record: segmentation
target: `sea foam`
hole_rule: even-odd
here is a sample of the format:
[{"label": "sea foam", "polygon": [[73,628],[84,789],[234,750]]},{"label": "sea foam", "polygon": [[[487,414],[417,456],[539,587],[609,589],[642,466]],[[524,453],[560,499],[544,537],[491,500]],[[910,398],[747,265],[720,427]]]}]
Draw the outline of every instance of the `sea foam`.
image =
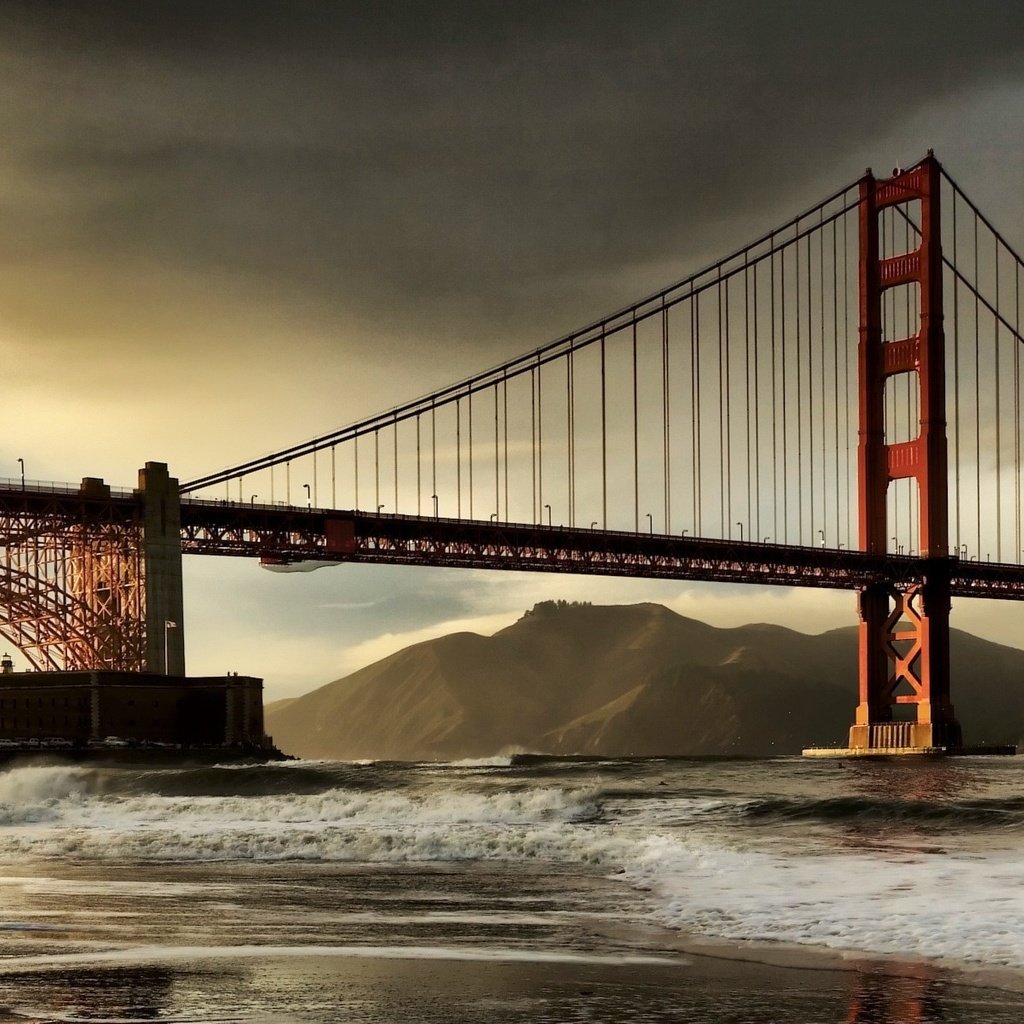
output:
[{"label": "sea foam", "polygon": [[766,851],[734,849],[702,839],[663,835],[648,837],[625,873],[627,880],[652,892],[656,899],[653,916],[661,923],[690,932],[725,939],[819,945],[837,949],[943,959],[1019,968],[1024,967],[1024,867],[1015,856],[951,855],[942,851],[902,854],[865,851],[781,856]]}]

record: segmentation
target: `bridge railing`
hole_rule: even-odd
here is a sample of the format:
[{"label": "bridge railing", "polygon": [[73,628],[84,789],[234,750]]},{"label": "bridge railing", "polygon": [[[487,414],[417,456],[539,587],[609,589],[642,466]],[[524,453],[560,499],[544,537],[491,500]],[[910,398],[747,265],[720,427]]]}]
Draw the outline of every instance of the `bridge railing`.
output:
[{"label": "bridge railing", "polygon": [[[63,481],[22,480],[18,478],[0,478],[0,490],[7,491],[24,491],[34,493],[50,493],[68,495],[79,495],[82,490],[81,484],[75,484]],[[121,498],[129,498],[134,496],[135,492],[130,488],[109,487],[111,496]]]}]

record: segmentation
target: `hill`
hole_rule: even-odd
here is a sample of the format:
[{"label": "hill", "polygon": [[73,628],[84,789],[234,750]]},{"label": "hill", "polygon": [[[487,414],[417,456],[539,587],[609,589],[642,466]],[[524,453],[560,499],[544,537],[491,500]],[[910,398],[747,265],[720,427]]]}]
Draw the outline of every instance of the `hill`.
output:
[{"label": "hill", "polygon": [[[414,645],[303,696],[267,705],[267,729],[283,751],[310,758],[421,760],[489,756],[506,750],[561,754],[661,755],[798,753],[802,746],[844,744],[857,698],[857,630],[851,627],[811,636],[767,623],[722,629],[677,614],[660,605],[600,606],[544,602],[492,637],[462,632]],[[952,642],[954,697],[966,740],[972,744],[1018,742],[1024,735],[1024,653],[954,630]]]}]

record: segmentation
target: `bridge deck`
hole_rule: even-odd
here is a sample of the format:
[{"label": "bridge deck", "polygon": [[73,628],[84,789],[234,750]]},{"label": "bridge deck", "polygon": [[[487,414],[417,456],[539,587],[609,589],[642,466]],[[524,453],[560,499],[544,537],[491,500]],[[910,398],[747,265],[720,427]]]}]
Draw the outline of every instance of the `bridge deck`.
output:
[{"label": "bridge deck", "polygon": [[[857,590],[879,581],[914,582],[936,572],[950,573],[952,595],[1024,600],[1024,565],[967,561],[955,557],[931,561],[908,555],[870,555],[854,550],[528,524],[511,524],[470,520],[184,499],[181,508],[183,553],[258,558],[269,564],[356,562],[575,573]],[[0,546],[17,545],[39,531],[86,522],[133,522],[140,514],[139,496],[123,491],[106,496],[82,495],[70,487],[25,489],[0,485]]]}]

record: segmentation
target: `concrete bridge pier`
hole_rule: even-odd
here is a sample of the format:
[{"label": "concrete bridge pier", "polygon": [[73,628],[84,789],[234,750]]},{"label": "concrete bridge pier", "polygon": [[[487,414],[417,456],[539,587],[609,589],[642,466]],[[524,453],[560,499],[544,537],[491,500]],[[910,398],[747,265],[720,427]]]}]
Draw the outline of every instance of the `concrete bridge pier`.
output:
[{"label": "concrete bridge pier", "polygon": [[180,496],[178,480],[169,476],[167,464],[148,461],[138,475],[138,490],[142,496],[143,524],[142,536],[145,595],[145,671],[174,676],[185,676],[185,652],[183,611],[182,556],[180,529]]}]

